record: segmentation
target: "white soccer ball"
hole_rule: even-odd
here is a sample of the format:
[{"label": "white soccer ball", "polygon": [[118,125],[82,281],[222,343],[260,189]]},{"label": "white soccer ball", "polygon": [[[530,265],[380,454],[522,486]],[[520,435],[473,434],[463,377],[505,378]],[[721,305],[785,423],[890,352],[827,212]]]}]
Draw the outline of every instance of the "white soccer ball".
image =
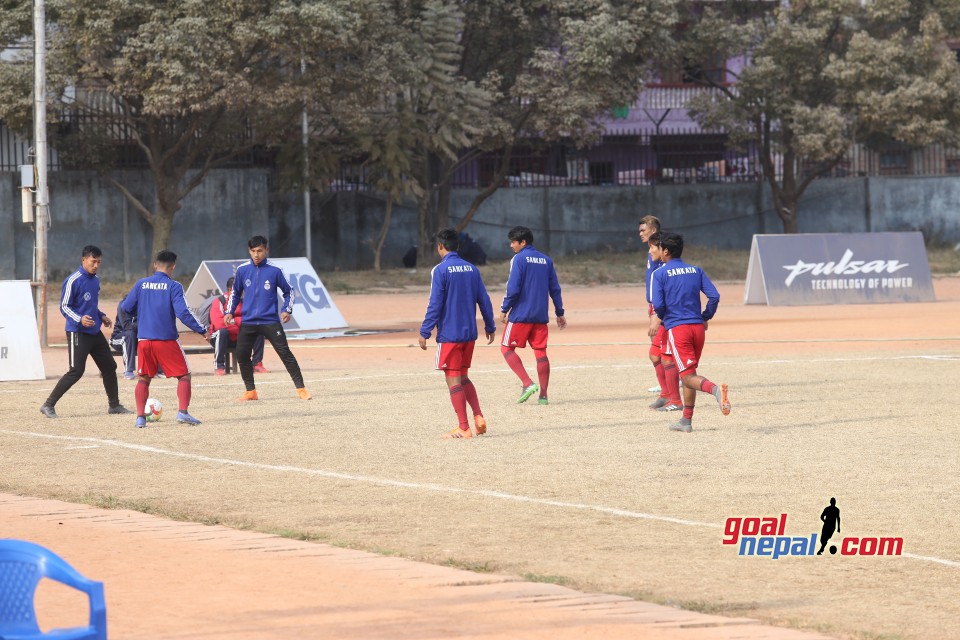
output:
[{"label": "white soccer ball", "polygon": [[160,420],[163,412],[163,408],[162,404],[158,399],[152,398],[148,398],[145,407],[145,418],[147,422],[156,422]]}]

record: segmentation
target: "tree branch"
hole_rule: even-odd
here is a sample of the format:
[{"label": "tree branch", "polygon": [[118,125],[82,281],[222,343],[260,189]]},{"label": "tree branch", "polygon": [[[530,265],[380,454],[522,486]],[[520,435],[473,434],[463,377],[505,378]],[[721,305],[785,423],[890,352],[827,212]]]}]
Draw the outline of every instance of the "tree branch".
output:
[{"label": "tree branch", "polygon": [[116,180],[103,170],[100,174],[117,189],[118,189],[127,200],[140,214],[143,219],[149,224],[153,224],[154,215],[141,203],[139,199],[135,196],[122,184]]}]

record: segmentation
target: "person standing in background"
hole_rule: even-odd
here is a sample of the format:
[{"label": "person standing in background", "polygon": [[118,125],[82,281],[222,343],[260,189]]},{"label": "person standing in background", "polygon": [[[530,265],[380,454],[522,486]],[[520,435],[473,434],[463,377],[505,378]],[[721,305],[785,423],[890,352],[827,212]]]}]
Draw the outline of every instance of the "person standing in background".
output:
[{"label": "person standing in background", "polygon": [[[268,260],[269,248],[267,238],[256,234],[247,242],[251,260],[237,268],[234,283],[229,295],[224,321],[227,326],[235,322],[233,315],[243,299],[244,317],[238,334],[236,353],[239,368],[246,390],[238,399],[242,401],[258,400],[251,357],[256,337],[263,336],[270,341],[292,379],[298,396],[302,400],[311,400],[312,396],[305,387],[303,378],[298,362],[290,350],[282,324],[290,321],[293,311],[293,294],[292,289],[281,269]],[[278,291],[283,295],[282,309],[278,311]]]},{"label": "person standing in background", "polygon": [[[548,405],[548,386],[550,375],[550,363],[546,352],[547,346],[549,317],[548,300],[553,300],[558,328],[565,329],[566,323],[560,287],[553,262],[550,258],[533,247],[534,237],[530,228],[516,226],[508,234],[511,249],[515,254],[511,261],[506,294],[501,305],[500,321],[506,325],[501,344],[501,351],[508,365],[521,381],[522,390],[517,403],[524,403],[539,390],[539,404]],[[528,341],[534,352],[539,384],[534,383],[527,373],[516,351],[517,347],[525,347]]]},{"label": "person standing in background", "polygon": [[495,336],[496,326],[491,303],[478,268],[459,256],[460,239],[454,229],[444,229],[436,235],[437,249],[442,261],[432,270],[430,297],[425,317],[420,329],[419,345],[422,350],[427,350],[426,341],[436,327],[438,348],[436,368],[444,372],[451,400],[458,419],[458,426],[442,437],[447,438],[473,438],[468,419],[467,404],[473,413],[477,435],[486,434],[487,426],[480,407],[477,391],[468,374],[478,333],[475,311],[479,308],[484,321],[484,329],[488,344],[492,343]]},{"label": "person standing in background", "polygon": [[102,262],[102,252],[97,246],[88,245],[83,248],[81,256],[81,267],[66,278],[62,285],[60,300],[60,311],[66,320],[65,326],[67,341],[69,369],[60,379],[44,403],[40,406],[40,412],[47,418],[54,419],[59,418],[54,408],[62,396],[81,379],[85,371],[86,360],[89,355],[101,372],[103,386],[108,399],[108,414],[128,414],[133,413],[120,404],[116,371],[117,366],[107,340],[101,330],[101,326],[108,328],[112,326],[111,320],[99,307],[100,281],[97,274]]}]

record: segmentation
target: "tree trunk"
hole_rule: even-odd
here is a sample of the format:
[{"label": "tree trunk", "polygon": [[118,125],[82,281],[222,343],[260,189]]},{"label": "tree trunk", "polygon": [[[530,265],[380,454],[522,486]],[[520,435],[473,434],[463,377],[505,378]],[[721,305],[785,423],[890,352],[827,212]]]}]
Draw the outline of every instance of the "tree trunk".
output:
[{"label": "tree trunk", "polygon": [[508,173],[513,146],[508,144],[504,150],[500,160],[500,165],[490,184],[483,189],[480,193],[475,196],[463,218],[456,228],[457,232],[462,232],[468,225],[472,218],[483,202],[499,189],[502,182]]},{"label": "tree trunk", "polygon": [[805,186],[798,186],[797,179],[798,162],[796,152],[791,150],[792,133],[789,127],[783,126],[780,134],[782,138],[782,146],[785,150],[782,157],[782,175],[778,181],[772,152],[770,123],[767,119],[762,122],[756,121],[755,125],[762,135],[760,160],[763,167],[764,176],[771,189],[771,194],[775,211],[783,224],[784,233],[794,234],[799,232],[797,217],[797,207]]},{"label": "tree trunk", "polygon": [[148,271],[159,251],[169,248],[169,244],[171,235],[174,215],[174,211],[167,211],[159,210],[154,212],[153,219],[153,235],[152,252],[147,258],[147,263]]},{"label": "tree trunk", "polygon": [[156,200],[156,205],[153,217],[153,238],[152,253],[149,259],[151,264],[159,251],[169,249],[171,239],[174,216],[180,208],[180,194],[178,188],[179,178],[168,176],[155,172],[154,176],[157,193]]},{"label": "tree trunk", "polygon": [[797,201],[793,201],[789,203],[785,202],[782,208],[779,212],[783,225],[783,232],[787,234],[795,234],[799,233],[799,229],[797,217]]},{"label": "tree trunk", "polygon": [[450,204],[453,174],[452,176],[452,170],[455,163],[445,156],[439,163],[437,195],[436,220],[436,230],[444,229],[450,227]]},{"label": "tree trunk", "polygon": [[437,231],[435,215],[437,191],[436,176],[437,159],[434,153],[425,153],[421,170],[421,185],[423,194],[420,198],[418,210],[418,264],[425,266],[435,263],[435,257],[434,236]]},{"label": "tree trunk", "polygon": [[379,273],[381,270],[381,256],[383,247],[387,236],[392,215],[393,200],[387,195],[384,219],[378,239],[374,247],[374,270]]}]

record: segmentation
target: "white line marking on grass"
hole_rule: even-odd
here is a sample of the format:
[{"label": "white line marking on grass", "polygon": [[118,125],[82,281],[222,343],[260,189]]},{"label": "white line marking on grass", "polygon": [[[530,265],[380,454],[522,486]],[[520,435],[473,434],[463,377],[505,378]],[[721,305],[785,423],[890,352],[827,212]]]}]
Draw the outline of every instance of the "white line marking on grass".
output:
[{"label": "white line marking on grass", "polygon": [[938,558],[937,557],[923,556],[910,553],[901,553],[902,557],[904,557],[941,564],[949,567],[960,568],[960,562]]},{"label": "white line marking on grass", "polygon": [[[464,494],[565,509],[584,510],[631,519],[659,521],[686,526],[721,529],[722,525],[602,506],[545,499],[486,490],[452,487],[429,483],[418,483],[285,465],[275,465],[213,457],[169,450],[127,442],[79,436],[68,436],[8,430],[0,430],[0,433],[42,439],[95,443],[114,446],[119,448],[174,457],[208,463],[272,471],[287,472],[393,487],[416,489],[445,493]],[[937,563],[945,566],[960,568],[960,562],[936,557],[904,553],[902,557]]]},{"label": "white line marking on grass", "polygon": [[505,500],[571,509],[586,510],[627,518],[653,520],[683,525],[720,529],[720,525],[709,523],[586,504],[558,501],[511,494],[496,491],[453,487],[428,483],[416,483],[397,480],[284,465],[275,465],[238,460],[211,457],[202,455],[168,450],[150,446],[120,441],[78,436],[69,436],[7,430],[0,430],[3,433],[33,438],[102,444],[130,450],[223,465],[273,471],[287,472],[394,487],[420,489],[437,492],[475,495]]}]

